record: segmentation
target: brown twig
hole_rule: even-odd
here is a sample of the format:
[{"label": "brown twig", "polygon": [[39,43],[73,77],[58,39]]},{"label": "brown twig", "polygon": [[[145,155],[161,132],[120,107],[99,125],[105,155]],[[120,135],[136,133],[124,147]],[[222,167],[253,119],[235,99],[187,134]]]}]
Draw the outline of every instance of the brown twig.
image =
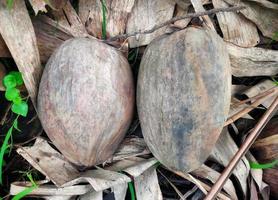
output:
[{"label": "brown twig", "polygon": [[266,96],[269,94],[274,92],[276,87],[278,86],[275,86],[265,91],[254,96],[244,100],[242,100],[237,103],[233,104],[235,106],[241,105],[247,103],[247,102],[251,102],[253,100]]},{"label": "brown twig", "polygon": [[148,34],[153,32],[165,26],[173,23],[179,20],[185,19],[188,18],[200,17],[201,16],[213,14],[220,12],[235,12],[241,10],[245,8],[244,6],[234,6],[236,7],[221,8],[217,8],[202,12],[195,13],[191,13],[183,16],[175,17],[163,23],[156,25],[152,28],[148,30],[143,31],[139,31],[131,33],[121,34],[123,35],[118,35],[114,37],[112,37],[107,41],[114,41],[120,39],[124,39],[142,34]]},{"label": "brown twig", "polygon": [[267,99],[272,96],[276,94],[277,94],[278,89],[276,88],[274,88],[272,92],[268,93],[268,94],[261,97],[256,100],[251,104],[247,107],[240,111],[236,113],[232,116],[227,119],[224,125],[225,126],[226,126],[232,123],[243,116],[251,111],[258,106]]},{"label": "brown twig", "polygon": [[236,166],[241,159],[246,153],[259,135],[260,133],[266,125],[272,116],[276,111],[278,104],[278,95],[260,120],[256,125],[252,132],[250,133],[244,142],[239,149],[221,175],[211,189],[205,198],[205,200],[211,200],[215,198],[220,190],[221,190],[226,181],[229,177]]}]

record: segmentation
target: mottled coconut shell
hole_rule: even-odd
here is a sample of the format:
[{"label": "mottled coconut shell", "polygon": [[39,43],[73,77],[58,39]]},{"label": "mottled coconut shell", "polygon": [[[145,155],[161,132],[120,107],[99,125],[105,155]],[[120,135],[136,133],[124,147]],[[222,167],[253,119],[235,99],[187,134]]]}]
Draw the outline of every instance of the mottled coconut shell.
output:
[{"label": "mottled coconut shell", "polygon": [[139,72],[137,98],[139,116],[145,141],[153,154],[163,164],[172,169],[186,172],[191,171],[197,168],[206,160],[217,140],[221,131],[229,110],[230,100],[231,75],[229,58],[223,42],[221,38],[213,32],[199,28],[190,27],[184,30],[176,32],[170,35],[166,35],[152,42],[146,50],[142,59]]},{"label": "mottled coconut shell", "polygon": [[68,160],[77,165],[82,166],[90,166],[101,163],[110,158],[123,138],[128,128],[132,118],[134,103],[134,88],[131,70],[127,60],[114,48],[98,41],[85,38],[76,38],[64,42],[53,54],[49,60],[44,70],[40,85],[38,99],[38,113],[44,129],[54,144]]}]

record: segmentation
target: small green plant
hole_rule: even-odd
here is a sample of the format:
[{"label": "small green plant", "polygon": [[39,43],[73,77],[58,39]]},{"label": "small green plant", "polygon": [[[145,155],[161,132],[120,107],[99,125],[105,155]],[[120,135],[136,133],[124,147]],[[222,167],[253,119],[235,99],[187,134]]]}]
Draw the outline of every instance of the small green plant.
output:
[{"label": "small green plant", "polygon": [[12,141],[10,145],[9,143],[10,139],[12,139],[12,133],[14,129],[20,131],[18,127],[18,120],[19,116],[21,116],[26,117],[26,116],[28,112],[28,106],[27,102],[23,100],[23,99],[20,95],[20,91],[15,87],[17,87],[23,84],[23,80],[20,72],[10,72],[9,74],[4,77],[3,82],[4,87],[6,88],[5,97],[8,101],[12,101],[12,107],[11,109],[13,113],[17,114],[17,115],[11,126],[7,132],[0,150],[0,183],[2,186],[2,176],[4,161],[4,155],[8,153],[10,154],[11,151]]},{"label": "small green plant", "polygon": [[272,161],[274,162],[263,164],[256,163],[254,162],[250,162],[250,168],[255,169],[267,169],[275,167],[278,163],[278,159],[276,160]]},{"label": "small green plant", "polygon": [[129,190],[131,195],[131,200],[136,200],[135,193],[135,188],[134,190],[133,182],[129,182],[128,185]]},{"label": "small green plant", "polygon": [[106,16],[107,10],[106,1],[107,0],[101,0],[102,8],[102,19],[103,17],[102,24],[102,39],[106,39],[107,36],[106,31],[107,24],[106,19],[107,21]]},{"label": "small green plant", "polygon": [[7,5],[7,7],[10,11],[11,10],[13,6],[14,0],[8,0],[6,1]]},{"label": "small green plant", "polygon": [[29,194],[35,189],[39,187],[38,186],[35,182],[31,173],[29,172],[27,172],[26,176],[27,176],[32,185],[31,187],[25,189],[13,197],[12,200],[19,200]]},{"label": "small green plant", "polygon": [[278,86],[278,82],[273,76],[272,79],[275,85]]}]

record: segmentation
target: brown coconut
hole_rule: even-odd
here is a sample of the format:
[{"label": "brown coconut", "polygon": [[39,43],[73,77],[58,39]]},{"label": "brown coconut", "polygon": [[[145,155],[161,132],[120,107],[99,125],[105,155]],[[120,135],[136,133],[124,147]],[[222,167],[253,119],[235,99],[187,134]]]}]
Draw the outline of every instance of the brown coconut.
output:
[{"label": "brown coconut", "polygon": [[231,72],[229,58],[223,42],[221,38],[213,32],[199,28],[190,27],[184,30],[176,32],[170,35],[166,35],[154,41],[149,45],[144,54],[141,63],[139,72],[137,98],[139,116],[145,141],[153,154],[164,165],[172,169],[186,172],[191,171],[199,167],[208,157],[218,138],[229,111],[231,86]]},{"label": "brown coconut", "polygon": [[86,38],[75,38],[64,42],[53,54],[49,60],[44,70],[40,85],[38,97],[38,113],[44,129],[54,144],[68,160],[77,165],[86,167],[101,163],[110,158],[122,140],[128,128],[132,118],[134,103],[134,88],[132,75],[130,67],[127,61],[122,54],[112,47],[98,41]]}]

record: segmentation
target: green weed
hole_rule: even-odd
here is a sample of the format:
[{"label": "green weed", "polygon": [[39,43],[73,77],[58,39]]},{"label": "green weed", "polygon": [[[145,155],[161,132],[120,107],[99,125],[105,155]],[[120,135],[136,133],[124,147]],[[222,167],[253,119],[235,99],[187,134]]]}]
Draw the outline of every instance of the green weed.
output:
[{"label": "green weed", "polygon": [[102,39],[106,39],[107,37],[106,29],[107,27],[106,15],[107,11],[106,0],[101,0],[102,8],[102,16],[103,20],[102,21]]},{"label": "green weed", "polygon": [[[3,180],[3,173],[2,175],[3,170],[3,166],[5,162],[4,159],[5,154],[9,153],[10,155],[12,143],[12,133],[14,129],[20,131],[18,127],[18,120],[19,116],[23,116],[26,117],[28,112],[28,105],[26,101],[23,101],[22,97],[20,96],[20,92],[16,87],[21,85],[23,84],[23,80],[20,72],[10,72],[9,74],[5,76],[3,80],[3,84],[6,88],[5,97],[8,101],[12,101],[12,112],[16,114],[18,114],[17,115],[12,125],[7,132],[0,150],[0,183],[2,186]],[[11,140],[11,144],[9,146],[9,144],[10,139]]]},{"label": "green weed", "polygon": [[128,185],[129,190],[131,195],[131,200],[136,200],[135,193],[135,188],[134,190],[133,182],[129,182]]},{"label": "green weed", "polygon": [[12,200],[19,200],[29,194],[35,189],[39,187],[38,186],[35,182],[33,178],[31,173],[27,173],[27,176],[28,178],[32,184],[32,186],[28,188],[25,189],[13,197]]},{"label": "green weed", "polygon": [[272,161],[274,162],[263,164],[261,164],[253,162],[250,163],[250,168],[255,169],[267,169],[275,167],[276,164],[277,166],[278,162],[278,158],[277,160]]}]

